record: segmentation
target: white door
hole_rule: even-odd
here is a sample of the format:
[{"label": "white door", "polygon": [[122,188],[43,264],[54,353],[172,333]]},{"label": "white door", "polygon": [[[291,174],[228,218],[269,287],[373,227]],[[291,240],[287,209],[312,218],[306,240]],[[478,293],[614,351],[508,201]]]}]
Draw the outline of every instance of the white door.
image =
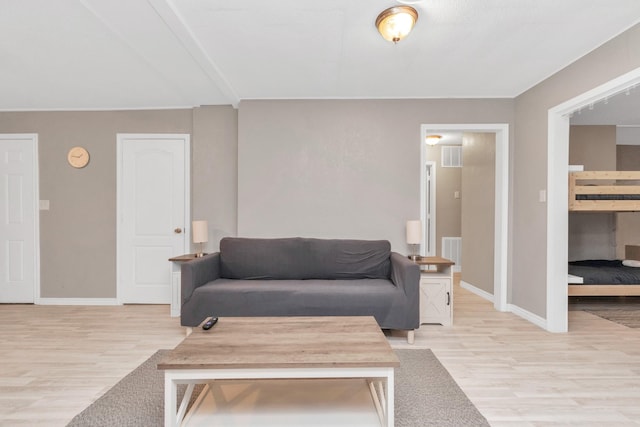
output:
[{"label": "white door", "polygon": [[169,304],[171,300],[171,264],[167,259],[189,252],[189,162],[190,158],[189,135],[164,135],[118,134],[118,298],[121,303],[136,303]]},{"label": "white door", "polygon": [[39,252],[38,232],[39,216],[38,207],[37,134],[0,134],[0,299],[1,303],[33,303],[39,286]]}]

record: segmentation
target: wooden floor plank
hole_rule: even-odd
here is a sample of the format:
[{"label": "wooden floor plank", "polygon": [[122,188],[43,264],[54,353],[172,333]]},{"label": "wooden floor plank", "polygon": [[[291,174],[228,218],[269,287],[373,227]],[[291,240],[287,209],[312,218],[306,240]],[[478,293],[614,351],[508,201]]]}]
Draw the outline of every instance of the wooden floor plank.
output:
[{"label": "wooden floor plank", "polygon": [[[416,333],[415,346],[430,348],[493,427],[522,426],[557,426],[571,424],[585,426],[637,426],[640,422],[640,411],[637,404],[640,400],[640,329],[632,329],[603,319],[583,311],[569,311],[569,333],[550,333],[511,313],[495,312],[493,304],[456,285],[455,289],[454,325],[448,328],[437,325],[424,325]],[[391,336],[391,347],[409,347],[400,336]]]},{"label": "wooden floor plank", "polygon": [[[415,333],[415,345],[408,345],[403,334],[394,332],[387,338],[394,348],[431,348],[473,402],[494,427],[521,426],[560,426],[572,422],[584,426],[637,426],[640,419],[640,329],[627,328],[583,311],[569,311],[569,334],[551,334],[511,313],[496,312],[490,302],[455,286],[454,326],[425,325]],[[158,349],[175,347],[185,336],[177,318],[169,317],[169,306],[135,305],[98,307],[66,306],[0,305],[0,426],[62,426]]]}]

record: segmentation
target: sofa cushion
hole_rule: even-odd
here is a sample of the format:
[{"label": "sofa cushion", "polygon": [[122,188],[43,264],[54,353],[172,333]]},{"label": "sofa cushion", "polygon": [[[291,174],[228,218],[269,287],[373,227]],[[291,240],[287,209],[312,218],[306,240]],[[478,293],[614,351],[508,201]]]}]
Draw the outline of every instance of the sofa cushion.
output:
[{"label": "sofa cushion", "polygon": [[270,316],[376,316],[383,320],[388,317],[393,306],[404,302],[403,294],[388,279],[332,280],[252,280],[218,279],[197,288],[194,292],[195,299],[205,306],[207,311],[199,314],[198,319],[213,315],[221,317]]},{"label": "sofa cushion", "polygon": [[265,239],[251,238],[223,238],[220,243],[220,274],[222,278],[237,279],[260,279],[275,280],[298,279],[359,279],[363,278],[380,279],[388,279],[390,274],[390,242],[383,240],[355,240],[298,238]]}]

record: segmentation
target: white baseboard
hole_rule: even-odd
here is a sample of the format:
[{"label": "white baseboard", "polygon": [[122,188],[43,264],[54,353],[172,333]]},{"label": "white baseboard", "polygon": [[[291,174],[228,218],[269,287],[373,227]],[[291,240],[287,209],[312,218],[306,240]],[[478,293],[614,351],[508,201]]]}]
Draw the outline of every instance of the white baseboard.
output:
[{"label": "white baseboard", "polygon": [[120,305],[116,298],[39,298],[35,300],[35,304],[42,305],[85,305],[89,306],[92,305],[101,306]]},{"label": "white baseboard", "polygon": [[467,282],[461,280],[460,282],[460,286],[465,289],[489,301],[493,303],[494,301],[494,296],[491,294]]},{"label": "white baseboard", "polygon": [[[507,311],[512,313],[542,328],[543,329],[547,330],[547,323],[545,319],[528,311],[523,309],[518,306],[511,304],[507,304]],[[491,302],[494,302],[494,298],[493,295],[468,283],[461,280],[460,285],[463,288]]]},{"label": "white baseboard", "polygon": [[507,310],[520,317],[536,325],[545,330],[547,330],[547,321],[543,318],[528,311],[523,309],[518,306],[511,304],[507,304]]}]

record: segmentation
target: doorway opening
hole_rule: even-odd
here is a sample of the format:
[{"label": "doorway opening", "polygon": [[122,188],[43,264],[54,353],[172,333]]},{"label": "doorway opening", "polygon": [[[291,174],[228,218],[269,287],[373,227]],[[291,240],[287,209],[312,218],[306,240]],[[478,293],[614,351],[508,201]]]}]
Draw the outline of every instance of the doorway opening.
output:
[{"label": "doorway opening", "polygon": [[[421,155],[421,183],[426,183],[426,146],[425,142],[426,135],[441,132],[466,132],[495,133],[495,201],[494,236],[493,295],[478,293],[482,297],[492,301],[496,310],[501,311],[507,311],[508,238],[509,225],[508,220],[508,210],[509,144],[509,124],[422,124],[420,133]],[[424,187],[421,187],[421,205],[423,208],[426,204]],[[422,216],[422,222],[426,225],[426,217]],[[421,248],[425,248],[425,242],[422,242]]]},{"label": "doorway opening", "polygon": [[640,67],[571,99],[553,108],[548,111],[547,184],[547,266],[546,283],[547,291],[546,310],[547,314],[546,329],[551,332],[568,332],[568,290],[567,286],[568,272],[568,240],[557,236],[568,236],[568,192],[567,177],[569,162],[569,134],[571,114],[605,100],[628,89],[640,84]]}]

